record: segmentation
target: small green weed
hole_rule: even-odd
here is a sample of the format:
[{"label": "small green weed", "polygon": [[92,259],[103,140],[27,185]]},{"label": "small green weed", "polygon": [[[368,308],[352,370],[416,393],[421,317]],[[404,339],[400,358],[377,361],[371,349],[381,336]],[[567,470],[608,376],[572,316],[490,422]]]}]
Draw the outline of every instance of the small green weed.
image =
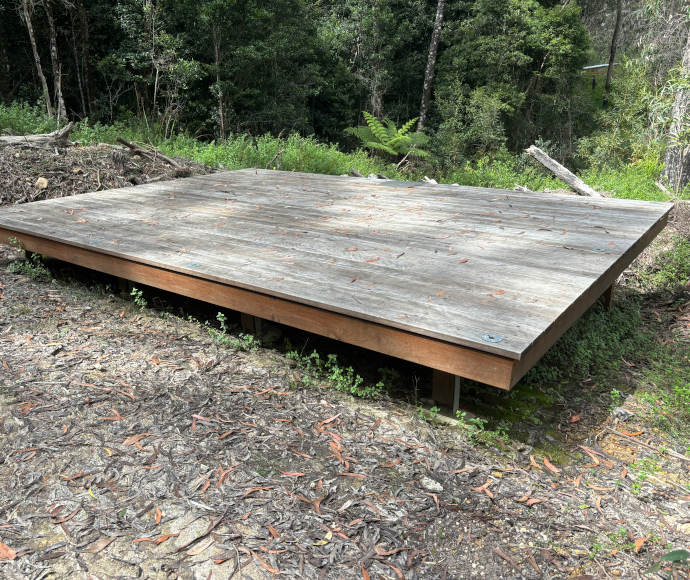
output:
[{"label": "small green weed", "polygon": [[345,367],[339,365],[336,354],[329,354],[325,361],[316,350],[309,355],[302,355],[293,350],[286,354],[288,359],[295,360],[303,372],[303,383],[308,386],[319,386],[325,383],[339,391],[361,398],[376,398],[382,395],[385,385],[383,380],[379,380],[375,385],[367,385],[363,379],[351,366]]},{"label": "small green weed", "polygon": [[503,422],[499,423],[496,429],[487,429],[488,419],[477,417],[468,417],[467,412],[463,411],[457,411],[457,426],[465,433],[472,444],[482,444],[488,446],[500,445],[509,443],[510,439],[508,433],[509,429],[507,423]]},{"label": "small green weed", "polygon": [[30,253],[23,259],[15,260],[11,262],[8,268],[9,272],[25,275],[33,280],[48,280],[52,278],[52,274],[44,265],[42,256],[38,254]]},{"label": "small green weed", "polygon": [[141,311],[145,310],[148,306],[148,301],[145,299],[143,291],[133,286],[130,295],[134,303]]},{"label": "small green weed", "polygon": [[211,338],[216,344],[229,347],[238,350],[246,352],[253,352],[259,349],[261,345],[261,341],[252,334],[242,333],[236,336],[229,334],[227,323],[227,317],[222,312],[218,312],[216,318],[219,324],[220,330],[213,328],[206,322],[207,329]]},{"label": "small green weed", "polygon": [[632,485],[631,489],[634,494],[639,493],[642,489],[643,483],[649,479],[654,474],[660,471],[661,467],[658,461],[658,457],[652,454],[651,456],[639,459],[631,467],[631,471],[636,477]]},{"label": "small green weed", "polygon": [[436,406],[433,406],[428,410],[421,406],[417,408],[417,414],[419,418],[425,421],[433,421],[438,415],[440,411],[440,408]]}]

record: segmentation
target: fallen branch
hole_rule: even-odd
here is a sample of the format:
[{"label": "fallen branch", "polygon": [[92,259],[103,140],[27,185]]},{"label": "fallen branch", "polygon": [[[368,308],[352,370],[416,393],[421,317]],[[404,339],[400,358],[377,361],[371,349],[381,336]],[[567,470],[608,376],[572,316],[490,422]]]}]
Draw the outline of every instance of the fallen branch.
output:
[{"label": "fallen branch", "polygon": [[[283,155],[285,151],[284,149],[279,149],[269,163],[266,165],[265,169],[271,169],[272,165]],[[280,167],[280,163],[279,161],[277,168],[278,170]]]},{"label": "fallen branch", "polygon": [[69,145],[69,135],[74,127],[74,123],[70,122],[64,127],[50,133],[31,135],[9,136],[0,137],[0,146],[19,146],[52,147],[58,145]]},{"label": "fallen branch", "polygon": [[137,154],[138,154],[153,160],[159,158],[170,165],[177,168],[181,167],[179,163],[173,159],[164,155],[158,150],[154,148],[144,148],[127,141],[121,137],[117,137],[116,141],[124,145]]},{"label": "fallen branch", "polygon": [[533,145],[524,151],[541,163],[548,169],[558,178],[569,186],[577,193],[582,196],[603,197],[601,194],[592,188],[562,165],[550,157],[542,150]]}]

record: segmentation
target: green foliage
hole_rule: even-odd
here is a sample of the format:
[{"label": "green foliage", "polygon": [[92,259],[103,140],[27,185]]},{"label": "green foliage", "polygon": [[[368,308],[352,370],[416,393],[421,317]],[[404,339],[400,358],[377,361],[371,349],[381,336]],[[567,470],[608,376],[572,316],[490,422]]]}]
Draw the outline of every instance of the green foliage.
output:
[{"label": "green foliage", "polygon": [[586,137],[581,138],[578,143],[578,154],[586,164],[596,169],[607,168],[616,168],[629,162],[634,162],[650,156],[649,149],[658,154],[662,146],[661,140],[669,121],[672,102],[672,95],[657,90],[651,85],[643,63],[637,60],[625,62],[623,71],[614,77],[607,107],[599,111],[597,118],[598,130]]},{"label": "green foliage", "polygon": [[382,122],[370,113],[364,111],[363,115],[367,124],[366,126],[352,127],[348,128],[346,132],[353,135],[359,139],[364,147],[378,153],[382,153],[394,157],[406,156],[413,157],[426,157],[428,152],[418,147],[425,145],[429,139],[425,134],[417,132],[409,132],[418,119],[414,118],[408,121],[399,128],[390,119],[386,119]]},{"label": "green foliage", "polygon": [[227,317],[222,312],[218,312],[216,318],[220,326],[220,330],[213,328],[207,321],[206,327],[211,338],[216,344],[237,350],[247,352],[254,352],[260,348],[261,342],[258,338],[251,334],[245,333],[241,333],[236,336],[229,334],[227,323]]},{"label": "green foliage", "polygon": [[316,350],[309,355],[302,355],[295,351],[287,352],[287,358],[296,361],[302,372],[302,382],[308,386],[320,386],[325,384],[339,391],[361,398],[376,398],[381,396],[385,385],[383,379],[374,384],[366,384],[365,380],[350,366],[344,367],[339,365],[336,354],[329,354],[325,361]]},{"label": "green foliage", "polygon": [[681,574],[686,576],[690,576],[690,552],[685,549],[675,549],[661,556],[660,561],[645,572],[645,574],[660,573],[664,579],[671,580],[682,578]]},{"label": "green foliage", "polygon": [[494,446],[508,443],[510,439],[508,435],[508,425],[502,422],[494,429],[487,429],[488,419],[477,417],[468,417],[467,412],[458,410],[456,413],[457,419],[457,426],[465,433],[471,444],[481,444],[489,446]]},{"label": "green foliage", "polygon": [[595,306],[579,319],[547,353],[538,364],[529,371],[523,380],[524,384],[539,386],[557,383],[590,376],[605,378],[615,372],[620,365],[621,357],[627,360],[639,360],[640,356],[650,356],[654,349],[655,336],[651,331],[643,329],[641,308],[638,300],[631,296],[625,300],[614,302],[610,310]]},{"label": "green foliage", "polygon": [[137,307],[141,310],[145,310],[148,306],[148,302],[144,296],[143,290],[133,287],[130,293],[132,300]]},{"label": "green foliage", "polygon": [[641,272],[640,276],[645,286],[652,291],[671,292],[690,284],[690,240],[677,235],[672,241],[669,249],[659,254],[652,270]]},{"label": "green foliage", "polygon": [[40,280],[44,281],[52,278],[52,274],[44,265],[42,255],[31,253],[24,259],[15,260],[10,263],[8,269],[12,273],[22,274],[33,280]]},{"label": "green foliage", "polygon": [[44,108],[30,105],[26,103],[18,102],[7,104],[0,103],[0,134],[21,135],[50,132],[56,129],[56,125],[55,120],[47,116]]},{"label": "green foliage", "polygon": [[602,167],[596,164],[590,169],[583,172],[582,178],[598,191],[607,192],[618,198],[629,199],[638,199],[652,201],[668,201],[668,195],[661,190],[656,184],[659,178],[662,167],[658,156],[654,151],[650,151],[641,159],[612,167]]},{"label": "green foliage", "polygon": [[467,162],[458,169],[453,169],[443,178],[444,182],[477,187],[491,187],[513,189],[517,184],[535,191],[547,189],[557,189],[565,187],[560,181],[528,162],[527,157],[511,154],[503,147],[493,156],[484,156],[473,162]]}]

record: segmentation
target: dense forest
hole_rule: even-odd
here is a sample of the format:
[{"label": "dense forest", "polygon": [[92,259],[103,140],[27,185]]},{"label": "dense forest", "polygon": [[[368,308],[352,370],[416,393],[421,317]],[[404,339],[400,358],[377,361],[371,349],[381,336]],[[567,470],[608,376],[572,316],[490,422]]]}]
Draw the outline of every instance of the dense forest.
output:
[{"label": "dense forest", "polygon": [[[517,152],[535,142],[555,157],[581,170],[648,160],[659,174],[666,160],[665,183],[680,191],[690,178],[687,120],[690,53],[687,4],[682,0],[492,0],[275,0],[267,3],[260,0],[5,0],[0,6],[0,101],[39,104],[50,117],[102,123],[127,122],[155,128],[166,138],[182,132],[202,140],[219,142],[237,135],[310,135],[348,150],[358,146],[357,133],[346,129],[363,123],[363,111],[400,126],[414,119],[417,130],[427,134],[425,163],[442,173],[469,162]],[[589,70],[582,67],[610,62],[612,66]],[[394,154],[378,151],[389,161],[400,161]]]}]

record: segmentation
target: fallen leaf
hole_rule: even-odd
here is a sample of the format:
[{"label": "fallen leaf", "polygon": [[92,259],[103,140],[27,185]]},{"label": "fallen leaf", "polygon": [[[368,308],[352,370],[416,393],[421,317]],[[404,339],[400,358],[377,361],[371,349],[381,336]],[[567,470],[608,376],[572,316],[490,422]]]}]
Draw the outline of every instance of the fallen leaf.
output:
[{"label": "fallen leaf", "polygon": [[162,517],[162,513],[161,509],[157,507],[155,511],[155,523],[156,525],[160,524]]},{"label": "fallen leaf", "polygon": [[305,473],[301,472],[291,472],[281,471],[283,470],[279,471],[285,476],[300,477],[302,477],[306,475]]},{"label": "fallen leaf", "polygon": [[440,296],[439,297],[444,295],[445,293],[445,291],[441,290],[436,293],[436,296]]},{"label": "fallen leaf", "polygon": [[267,563],[255,553],[253,551],[252,554],[259,564],[269,572],[272,574],[277,575],[281,572],[275,568],[274,568]]},{"label": "fallen leaf", "polygon": [[530,456],[530,464],[535,468],[540,471],[541,471],[541,466],[539,466],[534,457],[531,453]]},{"label": "fallen leaf", "polygon": [[362,576],[363,580],[371,580],[370,574],[364,566],[364,564],[361,564],[361,566]]},{"label": "fallen leaf", "polygon": [[530,507],[534,505],[542,502],[543,500],[536,498],[531,498],[527,500],[525,505],[528,507]]},{"label": "fallen leaf", "polygon": [[5,544],[0,541],[0,560],[13,560],[16,558],[17,552]]},{"label": "fallen leaf", "polygon": [[117,538],[105,536],[92,543],[86,551],[90,553],[94,554],[98,553],[104,549],[113,542]]},{"label": "fallen leaf", "polygon": [[464,259],[459,260],[454,263],[458,264],[462,264],[468,262],[469,260],[468,258],[464,258]]},{"label": "fallen leaf", "polygon": [[380,257],[376,257],[376,258],[365,260],[366,263],[372,263],[376,262],[380,260]]},{"label": "fallen leaf", "polygon": [[557,468],[545,457],[544,456],[543,461],[543,462],[547,469],[553,473],[556,474],[560,473],[561,470]]},{"label": "fallen leaf", "polygon": [[642,547],[647,540],[648,538],[646,537],[642,537],[644,538],[639,538],[634,540],[634,551],[635,553],[639,553]]},{"label": "fallen leaf", "polygon": [[487,295],[487,296],[496,297],[504,294],[506,290],[500,289],[488,294]]},{"label": "fallen leaf", "polygon": [[575,423],[580,421],[581,419],[581,415],[579,414],[572,416],[569,421],[571,423]]}]

